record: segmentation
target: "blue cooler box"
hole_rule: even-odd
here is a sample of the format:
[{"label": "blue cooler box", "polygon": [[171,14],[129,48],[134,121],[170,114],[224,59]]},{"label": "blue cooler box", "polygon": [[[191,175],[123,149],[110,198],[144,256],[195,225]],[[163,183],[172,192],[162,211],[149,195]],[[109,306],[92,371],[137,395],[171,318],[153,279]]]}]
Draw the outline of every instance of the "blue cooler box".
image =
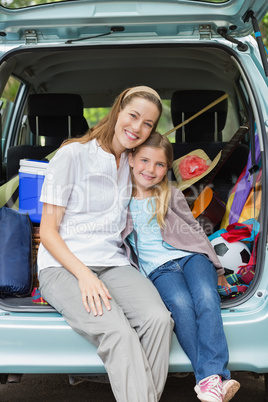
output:
[{"label": "blue cooler box", "polygon": [[43,203],[39,201],[39,200],[48,162],[31,160],[25,159],[20,160],[19,179],[19,210],[24,213],[28,212],[29,215],[32,222],[40,223],[42,212]]}]

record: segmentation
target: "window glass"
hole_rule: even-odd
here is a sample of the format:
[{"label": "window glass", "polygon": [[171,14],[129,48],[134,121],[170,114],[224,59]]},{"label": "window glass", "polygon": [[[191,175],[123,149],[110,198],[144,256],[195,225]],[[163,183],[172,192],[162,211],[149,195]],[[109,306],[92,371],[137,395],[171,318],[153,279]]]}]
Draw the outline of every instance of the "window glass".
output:
[{"label": "window glass", "polygon": [[[51,3],[60,2],[77,1],[75,0],[1,0],[1,5],[5,7],[14,9],[27,7]],[[191,1],[199,2],[214,3],[224,3],[230,0],[188,0]]]},{"label": "window glass", "polygon": [[32,6],[45,4],[58,2],[69,1],[76,1],[74,0],[2,0],[1,3],[2,6],[13,9],[28,7]]},{"label": "window glass", "polygon": [[88,123],[89,127],[93,127],[94,126],[104,117],[109,113],[110,109],[111,108],[105,107],[102,107],[98,108],[84,108],[84,116]]},{"label": "window glass", "polygon": [[228,0],[187,0],[190,1],[200,2],[213,3],[224,3],[230,1]]},{"label": "window glass", "polygon": [[2,152],[3,150],[5,141],[9,124],[16,96],[20,86],[20,82],[13,77],[10,77],[6,85],[1,98],[0,99],[1,112],[0,110],[1,118],[1,125],[2,133],[1,144]]}]

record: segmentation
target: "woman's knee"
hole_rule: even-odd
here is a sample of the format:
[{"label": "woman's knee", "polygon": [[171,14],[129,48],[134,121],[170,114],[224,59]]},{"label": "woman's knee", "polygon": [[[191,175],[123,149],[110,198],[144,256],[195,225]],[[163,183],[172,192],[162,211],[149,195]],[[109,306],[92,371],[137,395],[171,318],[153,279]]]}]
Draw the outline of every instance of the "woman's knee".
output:
[{"label": "woman's knee", "polygon": [[163,329],[167,331],[168,329],[173,330],[174,323],[172,317],[171,319],[171,314],[167,307],[163,303],[161,307],[161,308],[154,309],[149,312],[147,316],[147,324],[148,328],[160,330]]}]

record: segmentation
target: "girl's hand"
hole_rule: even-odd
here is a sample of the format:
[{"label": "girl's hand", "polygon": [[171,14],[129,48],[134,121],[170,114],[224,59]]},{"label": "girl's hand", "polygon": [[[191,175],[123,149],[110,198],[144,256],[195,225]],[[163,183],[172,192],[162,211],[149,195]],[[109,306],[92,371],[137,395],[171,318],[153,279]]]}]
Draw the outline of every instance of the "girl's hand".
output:
[{"label": "girl's hand", "polygon": [[218,275],[218,286],[224,286],[228,288],[230,288],[231,287],[229,283],[227,281],[224,275],[220,275],[219,277]]},{"label": "girl's hand", "polygon": [[103,315],[102,300],[107,310],[111,310],[111,306],[108,299],[112,299],[108,289],[106,287],[90,270],[86,274],[79,278],[79,286],[82,296],[83,305],[88,313],[92,312],[95,316],[99,315]]}]

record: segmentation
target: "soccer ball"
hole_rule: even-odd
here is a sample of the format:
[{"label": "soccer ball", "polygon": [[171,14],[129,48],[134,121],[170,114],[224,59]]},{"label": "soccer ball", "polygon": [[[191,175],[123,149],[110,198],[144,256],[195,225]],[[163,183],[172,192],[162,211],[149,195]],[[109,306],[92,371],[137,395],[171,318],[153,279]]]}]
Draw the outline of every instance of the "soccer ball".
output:
[{"label": "soccer ball", "polygon": [[238,271],[240,266],[244,266],[248,264],[250,257],[250,251],[248,247],[244,243],[240,241],[235,241],[237,242],[230,243],[220,236],[210,241],[213,247],[219,260],[224,268],[227,274],[232,274]]}]

